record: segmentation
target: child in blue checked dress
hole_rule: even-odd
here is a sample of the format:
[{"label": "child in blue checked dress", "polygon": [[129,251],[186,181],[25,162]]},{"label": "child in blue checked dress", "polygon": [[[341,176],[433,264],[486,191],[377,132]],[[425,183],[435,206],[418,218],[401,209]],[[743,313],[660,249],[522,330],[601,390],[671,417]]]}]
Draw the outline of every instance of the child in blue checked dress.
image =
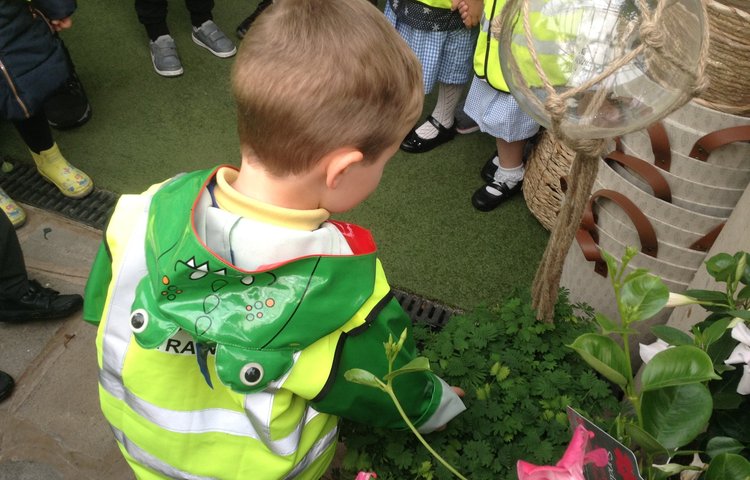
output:
[{"label": "child in blue checked dress", "polygon": [[466,26],[481,24],[474,60],[474,75],[464,108],[465,113],[479,125],[481,131],[488,133],[496,139],[497,150],[485,164],[480,172],[485,184],[472,195],[472,205],[479,211],[490,211],[521,190],[525,170],[523,162],[524,152],[530,139],[539,131],[540,125],[523,111],[508,90],[499,67],[500,59],[498,53],[497,40],[489,34],[489,27],[492,20],[502,9],[506,0],[461,0],[458,9]]},{"label": "child in blue checked dress", "polygon": [[458,10],[458,0],[386,0],[385,15],[421,61],[425,94],[429,94],[437,82],[438,86],[438,97],[434,110],[424,123],[412,130],[401,144],[401,149],[407,152],[416,153],[426,152],[452,139],[456,135],[454,112],[460,100],[464,86],[471,77],[471,65],[477,30],[465,25]]}]

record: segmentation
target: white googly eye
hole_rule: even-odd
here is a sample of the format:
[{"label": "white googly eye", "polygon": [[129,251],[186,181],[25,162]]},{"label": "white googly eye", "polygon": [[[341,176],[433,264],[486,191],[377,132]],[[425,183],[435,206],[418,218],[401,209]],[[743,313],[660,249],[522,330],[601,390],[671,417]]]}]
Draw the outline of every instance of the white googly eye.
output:
[{"label": "white googly eye", "polygon": [[131,313],[130,326],[131,330],[135,333],[140,333],[144,331],[148,326],[149,316],[148,312],[143,309],[138,309]]},{"label": "white googly eye", "polygon": [[240,379],[242,383],[248,386],[254,386],[258,384],[262,380],[264,372],[263,368],[260,364],[256,363],[247,363],[242,369],[240,373]]}]

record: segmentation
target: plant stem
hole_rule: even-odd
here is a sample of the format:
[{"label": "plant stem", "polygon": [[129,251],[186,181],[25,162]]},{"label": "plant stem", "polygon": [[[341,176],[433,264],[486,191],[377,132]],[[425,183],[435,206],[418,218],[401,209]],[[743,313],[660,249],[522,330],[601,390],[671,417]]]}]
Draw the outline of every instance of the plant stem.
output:
[{"label": "plant stem", "polygon": [[457,477],[463,480],[468,480],[457,471],[435,451],[432,448],[426,441],[410,421],[401,406],[393,391],[389,381],[389,384],[386,391],[392,399],[397,409],[407,425],[427,450],[451,472]]}]

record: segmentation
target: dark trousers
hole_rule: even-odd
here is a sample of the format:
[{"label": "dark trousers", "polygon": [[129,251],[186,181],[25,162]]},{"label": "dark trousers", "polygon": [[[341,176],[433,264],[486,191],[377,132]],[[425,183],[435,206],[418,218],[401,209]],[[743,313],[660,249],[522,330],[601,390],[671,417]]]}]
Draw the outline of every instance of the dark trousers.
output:
[{"label": "dark trousers", "polygon": [[39,109],[39,111],[29,118],[24,120],[12,121],[15,127],[30,150],[37,154],[52,147],[53,143],[52,133],[43,109]]},{"label": "dark trousers", "polygon": [[[166,23],[168,4],[167,0],[135,0],[135,8],[139,20],[146,28],[149,37],[153,40],[159,36],[169,33]],[[198,27],[208,20],[212,19],[212,10],[214,6],[214,0],[185,0],[186,7],[190,13],[191,21],[192,25]]]},{"label": "dark trousers", "polygon": [[0,212],[0,298],[9,299],[18,299],[28,292],[28,279],[22,251],[15,230],[7,216],[2,212]]}]

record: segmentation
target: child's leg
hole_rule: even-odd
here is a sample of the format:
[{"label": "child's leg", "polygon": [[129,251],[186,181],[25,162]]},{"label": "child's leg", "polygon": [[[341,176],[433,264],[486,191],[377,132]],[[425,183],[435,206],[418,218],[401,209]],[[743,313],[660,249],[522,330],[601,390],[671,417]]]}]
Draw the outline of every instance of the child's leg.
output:
[{"label": "child's leg", "polygon": [[527,139],[509,142],[500,138],[496,138],[498,156],[492,159],[483,169],[483,176],[487,175],[492,166],[497,165],[492,178],[487,184],[476,191],[472,197],[472,203],[475,208],[481,211],[488,211],[493,210],[520,190],[525,172],[523,161],[524,148],[528,140]]},{"label": "child's leg", "polygon": [[53,140],[49,124],[44,113],[41,111],[28,119],[13,122],[30,151],[40,174],[55,185],[64,195],[74,198],[80,198],[90,193],[93,189],[93,184],[90,178],[84,173],[68,163]]},{"label": "child's leg", "polygon": [[258,16],[269,6],[273,3],[273,0],[261,0],[260,2],[254,11],[240,23],[236,30],[237,35],[239,38],[243,38],[247,31]]},{"label": "child's leg", "polygon": [[[454,121],[454,112],[460,100],[464,85],[453,85],[440,83],[438,86],[438,96],[436,104],[432,113],[432,117],[440,124],[447,128],[452,128]],[[425,121],[416,131],[418,136],[425,139],[431,139],[436,137],[439,133],[432,123]]]},{"label": "child's leg", "polygon": [[195,28],[199,28],[205,21],[213,19],[212,14],[212,10],[214,6],[214,0],[185,0],[186,6],[190,14],[191,19],[191,23]]},{"label": "child's leg", "polygon": [[170,35],[166,22],[167,10],[167,0],[135,0],[135,7],[138,18],[141,24],[145,27],[148,36],[151,41],[155,41],[159,37],[163,35]]},{"label": "child's leg", "polygon": [[30,150],[37,154],[52,147],[54,142],[52,136],[47,120],[46,116],[43,112],[39,112],[26,120],[12,121],[15,127]]}]

